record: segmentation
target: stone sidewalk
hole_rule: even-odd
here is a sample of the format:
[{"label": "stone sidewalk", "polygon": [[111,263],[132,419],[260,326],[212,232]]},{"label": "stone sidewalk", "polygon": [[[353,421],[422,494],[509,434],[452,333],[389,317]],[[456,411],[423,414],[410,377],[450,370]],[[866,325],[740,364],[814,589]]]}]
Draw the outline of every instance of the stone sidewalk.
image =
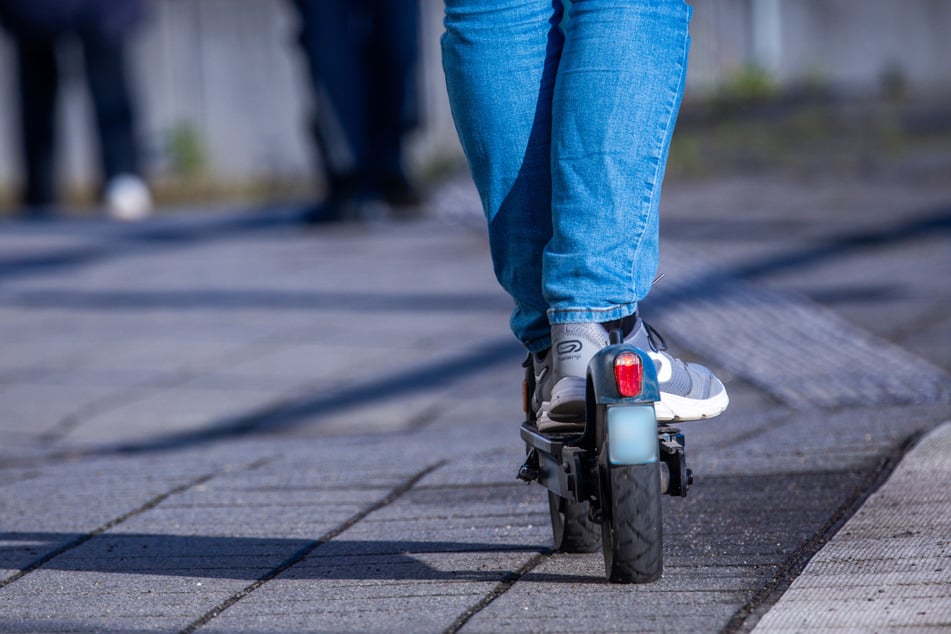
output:
[{"label": "stone sidewalk", "polygon": [[[427,219],[305,229],[285,207],[250,212],[181,210],[132,227],[90,220],[0,225],[0,626],[3,631],[649,631],[846,630],[948,627],[947,524],[950,509],[945,421],[951,419],[951,307],[948,191],[938,186],[911,191],[897,185],[817,185],[761,180],[671,185],[664,203],[664,277],[645,310],[681,355],[705,361],[728,381],[733,405],[717,422],[683,424],[697,483],[686,500],[665,499],[665,578],[647,587],[605,584],[600,555],[554,555],[542,489],[516,484],[521,353],[507,332],[508,303],[492,276],[473,191],[463,179],[435,193]],[[881,619],[842,610],[816,622],[830,604],[857,606],[871,594]],[[878,575],[846,587],[838,580],[861,569]],[[890,510],[892,499],[933,514]]]},{"label": "stone sidewalk", "polygon": [[779,601],[759,622],[753,632],[842,631],[942,631],[951,626],[951,589],[948,566],[951,557],[951,421],[925,436],[903,459],[889,479],[813,558]]}]

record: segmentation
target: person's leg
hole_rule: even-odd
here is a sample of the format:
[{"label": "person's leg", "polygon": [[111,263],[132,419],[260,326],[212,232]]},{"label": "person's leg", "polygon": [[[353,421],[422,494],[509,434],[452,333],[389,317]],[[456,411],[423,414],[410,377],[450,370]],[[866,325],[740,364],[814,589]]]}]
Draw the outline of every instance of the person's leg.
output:
[{"label": "person's leg", "polygon": [[550,347],[550,329],[546,312],[549,307],[542,294],[542,253],[551,236],[551,101],[564,37],[559,25],[563,9],[559,0],[447,0],[443,40],[443,61],[453,118],[487,217],[492,258],[497,279],[517,303],[510,323],[515,334],[531,352],[540,352]]},{"label": "person's leg", "polygon": [[658,256],[658,207],[667,154],[683,90],[687,60],[690,7],[681,0],[642,0],[619,3],[609,0],[574,0],[566,26],[566,37],[553,104],[552,181],[553,238],[544,254],[544,286],[552,323],[605,322],[634,314],[638,302],[647,295],[656,272]]},{"label": "person's leg", "polygon": [[369,180],[367,172],[369,140],[368,121],[369,96],[366,66],[366,43],[370,27],[363,2],[355,0],[297,0],[295,4],[299,10],[302,24],[301,44],[307,60],[315,101],[314,130],[327,187],[330,206],[345,206],[361,195]]},{"label": "person's leg", "polygon": [[369,42],[368,87],[370,96],[368,120],[371,151],[369,157],[375,187],[384,200],[396,205],[419,203],[419,197],[408,181],[403,168],[403,138],[406,132],[416,126],[419,120],[416,81],[416,69],[418,58],[418,33],[419,11],[418,0],[375,0],[366,6],[371,10],[372,29]]},{"label": "person's leg", "polygon": [[689,42],[688,25],[692,9],[682,0],[641,0],[618,3],[611,0],[574,0],[566,26],[566,37],[553,100],[552,135],[553,237],[544,254],[544,293],[550,306],[553,346],[551,363],[554,383],[547,413],[552,422],[584,422],[586,368],[591,357],[608,343],[608,330],[619,326],[628,339],[650,353],[658,370],[662,399],[657,405],[658,416],[665,419],[689,419],[716,416],[729,403],[722,385],[706,368],[674,359],[653,341],[642,321],[633,319],[640,301],[648,295],[658,262],[658,208],[667,155],[684,88]]},{"label": "person's leg", "polygon": [[134,113],[126,67],[125,44],[122,35],[91,27],[80,31],[80,37],[83,49],[86,78],[93,104],[100,147],[103,176],[107,183],[119,175],[138,175],[139,168],[134,126]]},{"label": "person's leg", "polygon": [[658,261],[657,212],[665,163],[685,77],[689,7],[681,1],[627,3],[575,0],[567,25],[568,43],[562,38],[560,1],[551,14],[546,2],[447,0],[444,64],[454,119],[489,221],[490,244],[497,277],[516,302],[511,327],[534,356],[538,426],[544,432],[583,426],[586,362],[608,341],[608,328],[621,327],[628,340],[648,351],[657,365],[662,398],[657,415],[666,419],[711,417],[721,412],[728,402],[724,388],[705,367],[679,362],[654,343],[634,311],[649,290]]},{"label": "person's leg", "polygon": [[135,113],[126,65],[126,29],[111,26],[106,19],[99,17],[82,25],[78,30],[83,49],[86,78],[94,108],[104,183],[102,195],[106,210],[113,218],[126,221],[141,220],[152,212],[152,198],[147,186],[141,178],[135,124]]},{"label": "person's leg", "polygon": [[21,151],[24,161],[25,181],[22,196],[22,203],[29,208],[47,207],[55,203],[55,115],[58,86],[58,71],[55,42],[52,38],[33,37],[22,34],[16,38],[16,56],[18,69],[21,128]]}]

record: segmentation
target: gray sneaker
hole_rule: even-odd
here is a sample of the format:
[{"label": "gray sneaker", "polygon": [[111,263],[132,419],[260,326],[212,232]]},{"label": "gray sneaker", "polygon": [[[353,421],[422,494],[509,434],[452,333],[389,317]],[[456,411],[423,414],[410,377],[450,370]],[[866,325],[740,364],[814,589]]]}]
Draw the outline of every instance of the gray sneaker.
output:
[{"label": "gray sneaker", "polygon": [[531,355],[535,386],[530,406],[535,414],[536,426],[540,431],[547,433],[566,433],[583,431],[584,425],[584,397],[582,396],[581,415],[567,420],[554,420],[550,417],[551,399],[554,384],[553,355],[550,348],[543,353]]},{"label": "gray sneaker", "polygon": [[585,398],[587,366],[591,358],[609,343],[609,336],[607,331],[600,323],[591,323],[552,324],[552,347],[549,355],[552,359],[552,386],[547,413],[552,425],[559,423],[575,426],[583,426],[585,417]]},{"label": "gray sneaker", "polygon": [[648,324],[639,318],[632,332],[624,341],[646,352],[653,361],[657,372],[661,400],[655,403],[655,411],[658,421],[682,421],[706,419],[716,417],[726,410],[729,404],[728,394],[723,384],[708,368],[699,364],[683,362],[666,352],[667,347],[662,337]]},{"label": "gray sneaker", "polygon": [[550,349],[540,353],[535,353],[531,354],[532,369],[534,377],[534,390],[530,405],[532,412],[539,413],[548,409],[553,383],[552,355]]},{"label": "gray sneaker", "polygon": [[[535,358],[536,389],[535,400],[542,405],[538,410],[537,427],[543,432],[574,431],[583,428],[585,413],[585,380],[588,362],[601,349],[609,344],[609,333],[600,323],[580,323],[552,325],[552,351],[543,359]],[[729,401],[724,385],[703,365],[682,362],[666,352],[666,344],[655,330],[638,318],[632,331],[624,340],[647,353],[654,362],[657,371],[661,400],[654,405],[657,418],[662,421],[693,420],[716,417],[727,408]],[[550,363],[550,370],[545,376],[547,382],[538,382],[540,367]],[[545,390],[551,385],[550,396]]]}]

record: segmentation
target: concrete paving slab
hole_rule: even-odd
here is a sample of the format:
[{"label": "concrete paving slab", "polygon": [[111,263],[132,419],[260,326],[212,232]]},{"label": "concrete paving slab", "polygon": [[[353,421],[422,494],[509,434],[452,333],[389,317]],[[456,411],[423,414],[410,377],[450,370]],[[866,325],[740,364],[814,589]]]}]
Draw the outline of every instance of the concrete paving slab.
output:
[{"label": "concrete paving slab", "polygon": [[815,556],[774,607],[759,622],[753,632],[794,632],[812,630],[835,632],[870,630],[884,632],[937,630],[951,626],[951,513],[951,423],[945,423],[921,439],[913,450],[906,454],[889,479]]},{"label": "concrete paving slab", "polygon": [[[782,565],[811,535],[842,501],[842,493],[850,488],[846,474],[835,473],[818,480],[816,474],[770,478],[759,476],[737,477],[702,477],[686,499],[664,499],[665,576],[661,581],[645,586],[619,586],[606,583],[600,552],[589,555],[555,555],[520,579],[518,583],[476,615],[463,631],[471,627],[473,631],[576,631],[608,617],[615,628],[625,631],[685,630],[702,619],[704,631],[724,629],[734,616],[736,606],[751,600],[751,579],[772,580]],[[751,508],[774,507],[768,526],[756,520],[741,525],[728,519]]]},{"label": "concrete paving slab", "polygon": [[870,336],[829,313],[798,298],[760,288],[753,290],[732,283],[704,297],[717,282],[713,279],[693,278],[682,271],[683,286],[671,285],[655,294],[664,325],[681,344],[729,368],[792,407],[802,409],[947,402],[950,397],[951,375],[888,342]]},{"label": "concrete paving slab", "polygon": [[[42,567],[6,585],[0,593],[0,614],[9,615],[22,626],[29,624],[40,630],[47,620],[74,618],[94,629],[133,619],[143,619],[159,629],[182,629],[189,621],[233,595],[306,548],[314,546],[322,536],[392,491],[392,487],[374,487],[360,481],[361,470],[350,470],[350,487],[317,490],[308,486],[307,502],[296,505],[285,499],[278,510],[268,504],[274,499],[274,489],[260,486],[257,476],[275,469],[274,465],[257,463],[245,469],[233,469],[220,473],[218,477],[181,490],[155,505],[116,523],[113,529],[92,536],[52,558]],[[394,462],[376,464],[367,472],[375,482],[398,479],[407,473]],[[114,602],[107,593],[93,591],[101,586],[111,587],[127,598],[148,597],[149,601]],[[323,462],[326,468],[343,466],[329,454]],[[296,530],[308,535],[274,540],[271,536],[292,534]],[[52,592],[57,596],[53,603],[36,599]],[[286,478],[285,465],[280,463],[280,478]],[[309,458],[320,458],[320,451],[310,451]],[[167,604],[169,612],[155,616]]]},{"label": "concrete paving slab", "polygon": [[250,389],[234,391],[172,386],[164,389],[154,388],[136,390],[136,398],[83,417],[68,429],[59,442],[78,448],[115,443],[124,444],[149,436],[158,437],[191,430],[205,425],[210,421],[228,419],[276,400],[282,396],[282,390]]},{"label": "concrete paving slab", "polygon": [[681,425],[691,444],[691,464],[697,473],[735,474],[780,473],[849,470],[874,461],[904,440],[933,426],[935,417],[945,411],[944,407],[884,407],[872,409],[858,408],[832,412],[820,410],[809,412],[790,412],[786,410],[775,410],[761,417],[743,412],[728,413],[716,421],[685,423]]},{"label": "concrete paving slab", "polygon": [[[129,394],[130,389],[108,385],[58,385],[54,384],[45,385],[27,384],[8,386],[1,396],[6,404],[4,415],[0,421],[0,433],[10,432],[11,443],[0,446],[0,456],[7,457],[17,454],[14,446],[44,445],[60,435],[61,426],[72,427],[71,419],[79,413],[97,409],[98,404],[113,400],[116,396]],[[14,437],[20,438],[16,445],[12,442]]]},{"label": "concrete paving slab", "polygon": [[[455,464],[434,471],[418,486],[311,553],[304,561],[214,619],[210,631],[249,630],[264,626],[291,630],[303,623],[311,631],[441,631],[539,552],[537,544],[547,532],[547,514],[539,504],[533,513],[525,513],[526,487],[511,482],[499,487],[480,486],[458,487],[433,485],[443,471],[457,471],[462,465]],[[473,463],[467,468],[480,469],[480,465]]]}]

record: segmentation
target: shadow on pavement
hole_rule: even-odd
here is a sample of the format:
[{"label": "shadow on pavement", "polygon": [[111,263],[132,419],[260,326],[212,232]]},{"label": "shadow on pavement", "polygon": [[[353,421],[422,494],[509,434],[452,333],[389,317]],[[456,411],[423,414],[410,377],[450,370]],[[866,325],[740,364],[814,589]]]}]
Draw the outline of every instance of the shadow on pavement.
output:
[{"label": "shadow on pavement", "polygon": [[[951,235],[951,206],[916,213],[912,218],[874,229],[860,230],[804,245],[790,250],[731,264],[700,274],[681,283],[676,281],[655,289],[650,298],[651,315],[655,317],[666,310],[683,305],[689,305],[702,299],[712,299],[728,294],[738,281],[754,281],[774,275],[800,270],[860,253],[922,239]],[[852,284],[846,290],[829,289],[827,294],[833,294],[841,301],[848,297],[855,297],[868,301],[888,297],[898,297],[902,290],[891,287],[874,286],[859,288]],[[722,239],[735,238],[729,231],[736,225],[727,220],[725,229],[718,234]],[[773,238],[778,235],[778,231],[770,233]],[[716,240],[714,236],[706,236],[705,239]],[[670,233],[677,233],[675,225]],[[817,300],[823,299],[822,295],[816,295]]]},{"label": "shadow on pavement", "polygon": [[403,312],[498,312],[511,308],[511,302],[503,293],[416,293],[406,292],[380,293],[333,291],[259,289],[223,290],[198,288],[186,290],[106,290],[84,291],[46,288],[18,290],[5,293],[0,297],[0,306],[34,309],[74,309],[90,311],[168,310],[179,311],[213,309],[217,310],[240,309],[279,311],[294,310],[398,311]]},{"label": "shadow on pavement", "polygon": [[930,238],[937,235],[951,233],[951,205],[915,214],[912,218],[882,227],[868,230],[862,230],[832,238],[820,244],[746,264],[728,268],[726,275],[747,279],[755,279],[782,271],[802,268],[862,251],[888,246],[923,238]]},{"label": "shadow on pavement", "polygon": [[[715,287],[724,282],[737,279],[753,280],[774,274],[804,268],[864,251],[890,246],[919,239],[951,234],[951,206],[917,212],[897,222],[884,226],[833,236],[816,244],[809,244],[800,248],[747,262],[729,265],[720,271],[713,271],[690,285],[691,292],[700,292],[706,288]],[[714,221],[681,218],[664,225],[663,236],[668,237],[693,237],[699,231],[704,239],[712,240],[721,239],[756,239],[781,237],[788,229],[788,223],[773,224],[769,230],[761,226],[751,227],[757,223],[736,219],[718,219]],[[706,230],[698,229],[697,222],[710,224]]]},{"label": "shadow on pavement", "polygon": [[[420,558],[426,555],[470,555],[506,553],[544,553],[547,549],[532,545],[425,541],[328,541],[280,538],[222,537],[152,534],[114,534],[110,533],[84,545],[83,551],[73,551],[43,562],[43,569],[114,574],[161,575],[187,577],[256,580],[273,570],[276,562],[296,559],[302,551],[310,554],[285,574],[294,579],[363,580],[433,580],[498,581],[513,573],[502,564],[494,570],[436,569]],[[0,534],[0,569],[27,569],[46,550],[85,538],[82,534],[10,532]],[[578,582],[573,578],[565,578],[565,582]],[[326,553],[321,548],[333,549]]]},{"label": "shadow on pavement", "polygon": [[64,452],[65,456],[73,457],[103,455],[117,453],[140,453],[183,449],[215,441],[253,434],[277,433],[306,424],[312,424],[336,414],[372,402],[378,404],[394,398],[404,398],[413,393],[430,393],[442,389],[467,376],[484,372],[489,368],[517,363],[521,360],[522,350],[511,337],[507,336],[467,348],[460,354],[394,374],[375,378],[327,392],[321,392],[279,402],[210,423],[200,428],[141,441],[103,446],[88,451]]},{"label": "shadow on pavement", "polygon": [[303,211],[296,209],[266,209],[250,212],[230,214],[224,217],[209,218],[176,216],[167,221],[161,218],[138,225],[127,225],[104,224],[100,221],[80,222],[64,222],[52,221],[48,223],[23,225],[33,233],[42,233],[53,227],[60,231],[66,228],[88,234],[93,227],[101,241],[91,245],[56,249],[35,255],[0,257],[0,280],[21,277],[94,264],[104,260],[131,254],[140,254],[143,246],[176,248],[202,242],[299,224],[303,222]]}]

